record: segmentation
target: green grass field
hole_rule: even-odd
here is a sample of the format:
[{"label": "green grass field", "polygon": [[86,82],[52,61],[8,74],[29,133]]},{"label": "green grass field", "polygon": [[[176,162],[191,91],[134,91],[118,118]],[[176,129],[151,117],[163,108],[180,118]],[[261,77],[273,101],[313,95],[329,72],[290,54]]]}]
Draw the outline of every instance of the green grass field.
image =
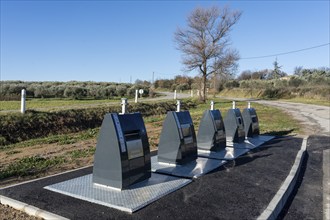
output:
[{"label": "green grass field", "polygon": [[[33,110],[51,110],[60,108],[64,109],[81,108],[94,107],[100,105],[112,104],[116,103],[120,104],[120,100],[107,100],[109,99],[101,100],[93,100],[95,99],[87,100],[83,100],[61,99],[27,99],[26,104],[26,109]],[[4,110],[8,111],[9,110],[20,110],[21,101],[0,101],[0,111]]]}]

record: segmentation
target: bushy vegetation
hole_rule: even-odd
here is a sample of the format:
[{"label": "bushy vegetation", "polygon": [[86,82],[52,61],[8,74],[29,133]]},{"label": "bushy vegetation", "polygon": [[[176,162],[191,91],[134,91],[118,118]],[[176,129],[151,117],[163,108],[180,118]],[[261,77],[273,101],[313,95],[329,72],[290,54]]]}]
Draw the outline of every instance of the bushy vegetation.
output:
[{"label": "bushy vegetation", "polygon": [[[330,100],[330,68],[308,69],[296,68],[294,75],[284,77],[276,79],[263,79],[264,77],[267,78],[266,70],[254,72],[244,71],[240,77],[235,81],[240,85],[235,87],[251,91],[251,95],[253,90],[260,90],[258,98],[292,98],[297,97],[312,98],[319,99]],[[234,87],[228,87],[225,88],[234,88]]]},{"label": "bushy vegetation", "polygon": [[165,89],[173,91],[176,90],[180,91],[181,90],[189,90],[193,88],[193,83],[196,81],[195,78],[194,78],[187,76],[182,75],[178,75],[173,78],[175,79],[161,79],[155,80],[154,85],[155,88],[158,89]]},{"label": "bushy vegetation", "polygon": [[[120,106],[113,106],[109,107],[65,110],[52,112],[27,111],[24,115],[18,113],[16,114],[8,114],[0,115],[0,147],[6,145],[34,138],[43,137],[50,135],[67,133],[80,131],[92,128],[99,127],[101,124],[105,114],[111,112],[120,112],[121,110]],[[176,110],[176,103],[172,101],[170,102],[162,102],[149,104],[145,103],[138,103],[129,105],[128,112],[139,112],[144,116],[166,114],[167,111]],[[190,109],[196,106],[195,102],[188,100],[182,103],[182,109]]]},{"label": "bushy vegetation", "polygon": [[13,81],[2,81],[0,88],[0,100],[19,100],[21,95],[21,90],[26,88],[27,97],[32,98],[59,98],[82,99],[90,98],[97,99],[110,99],[122,97],[134,97],[136,88],[145,90],[143,96],[149,96],[150,85],[144,83],[139,81],[134,84],[120,83],[98,82],[79,82],[75,81],[65,82],[35,82]]}]

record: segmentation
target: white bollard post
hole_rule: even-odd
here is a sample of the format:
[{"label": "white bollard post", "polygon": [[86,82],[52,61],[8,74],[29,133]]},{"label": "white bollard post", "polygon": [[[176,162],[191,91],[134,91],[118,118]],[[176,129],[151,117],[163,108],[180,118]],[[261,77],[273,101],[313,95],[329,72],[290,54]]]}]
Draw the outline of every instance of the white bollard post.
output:
[{"label": "white bollard post", "polygon": [[122,113],[120,114],[125,114],[126,112],[126,107],[128,103],[127,102],[127,98],[122,98],[121,101],[122,109]]},{"label": "white bollard post", "polygon": [[180,100],[177,100],[177,105],[176,103],[177,107],[177,111],[175,112],[180,112],[180,109],[181,105],[180,107],[181,103]]},{"label": "white bollard post", "polygon": [[234,100],[232,103],[232,108],[235,109],[236,107],[236,102]]},{"label": "white bollard post", "polygon": [[251,107],[251,103],[249,101],[248,103],[248,109],[252,108]]},{"label": "white bollard post", "polygon": [[199,96],[199,90],[196,91],[197,96]]},{"label": "white bollard post", "polygon": [[138,90],[135,90],[135,103],[139,102],[138,101]]},{"label": "white bollard post", "polygon": [[178,91],[174,90],[174,99],[177,99],[177,92]]},{"label": "white bollard post", "polygon": [[21,113],[24,114],[26,110],[26,91],[27,90],[23,89],[21,91]]},{"label": "white bollard post", "polygon": [[193,90],[191,90],[191,92],[190,96],[193,97]]},{"label": "white bollard post", "polygon": [[211,104],[211,110],[214,110],[214,101],[212,99]]}]

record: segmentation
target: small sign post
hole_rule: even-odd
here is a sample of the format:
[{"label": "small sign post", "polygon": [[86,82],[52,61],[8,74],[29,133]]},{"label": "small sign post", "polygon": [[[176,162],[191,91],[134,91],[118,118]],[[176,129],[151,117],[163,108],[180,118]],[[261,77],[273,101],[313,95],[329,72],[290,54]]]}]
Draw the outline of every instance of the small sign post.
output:
[{"label": "small sign post", "polygon": [[23,89],[21,91],[21,113],[24,114],[26,110],[26,91],[27,90]]}]

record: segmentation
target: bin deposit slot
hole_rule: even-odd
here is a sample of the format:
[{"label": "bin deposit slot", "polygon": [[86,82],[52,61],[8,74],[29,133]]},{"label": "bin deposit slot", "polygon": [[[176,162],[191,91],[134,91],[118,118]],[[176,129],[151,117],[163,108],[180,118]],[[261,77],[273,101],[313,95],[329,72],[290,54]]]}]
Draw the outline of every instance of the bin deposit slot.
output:
[{"label": "bin deposit slot", "polygon": [[182,132],[183,136],[183,137],[187,137],[192,136],[191,132],[191,128],[190,124],[182,124],[181,127]]},{"label": "bin deposit slot", "polygon": [[219,120],[215,120],[216,129],[219,130],[221,129],[221,121]]},{"label": "bin deposit slot", "polygon": [[135,131],[133,132],[125,133],[126,145],[127,145],[128,157],[129,160],[132,159],[143,156],[143,144],[139,134],[140,133]]}]

